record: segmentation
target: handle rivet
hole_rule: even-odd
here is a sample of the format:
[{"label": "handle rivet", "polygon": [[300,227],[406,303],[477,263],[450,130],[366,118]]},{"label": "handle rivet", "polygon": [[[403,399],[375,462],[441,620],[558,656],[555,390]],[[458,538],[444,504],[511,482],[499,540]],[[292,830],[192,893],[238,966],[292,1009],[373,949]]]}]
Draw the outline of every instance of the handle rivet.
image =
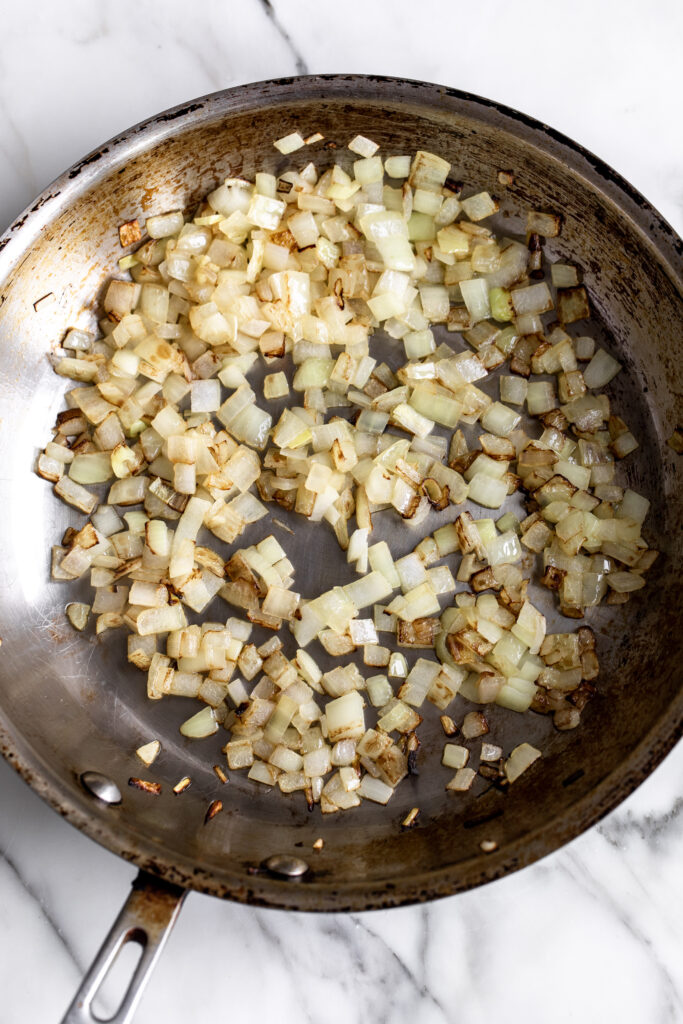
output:
[{"label": "handle rivet", "polygon": [[292,879],[300,877],[306,873],[309,869],[308,865],[303,859],[290,855],[276,854],[267,859],[264,865],[267,870],[273,874],[278,875],[284,878]]},{"label": "handle rivet", "polygon": [[115,782],[106,776],[96,771],[87,771],[81,774],[80,779],[82,785],[92,796],[104,803],[111,806],[121,803],[122,799],[121,793]]}]

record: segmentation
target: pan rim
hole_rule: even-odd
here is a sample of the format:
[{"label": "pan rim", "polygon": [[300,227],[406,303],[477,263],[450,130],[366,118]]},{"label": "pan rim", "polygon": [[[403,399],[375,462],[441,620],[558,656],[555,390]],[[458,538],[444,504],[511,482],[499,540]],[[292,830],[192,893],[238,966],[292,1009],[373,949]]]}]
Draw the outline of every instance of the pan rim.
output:
[{"label": "pan rim", "polygon": [[[226,883],[205,872],[197,875],[177,859],[162,857],[152,843],[129,849],[115,820],[107,823],[88,813],[62,781],[56,778],[0,710],[0,752],[34,790],[64,818],[102,846],[155,875],[202,892],[257,905],[299,910],[364,910],[403,905],[454,894],[507,875],[546,856],[590,828],[631,794],[666,756],[683,733],[683,695],[679,694],[666,716],[660,717],[637,747],[600,783],[564,812],[562,828],[554,817],[522,839],[507,845],[501,853],[483,860],[479,879],[462,880],[467,862],[419,875],[402,876],[369,886],[363,881],[338,885],[321,882],[295,886],[259,875],[248,885],[236,874],[225,873]],[[242,111],[263,108],[266,101],[279,106],[305,97],[288,96],[288,90],[307,88],[311,95],[330,101],[354,98],[343,95],[342,86],[378,87],[383,91],[379,99],[400,106],[408,101],[434,112],[446,99],[465,105],[464,115],[476,118],[478,110],[504,117],[511,132],[517,124],[533,131],[534,139],[528,142],[552,157],[554,148],[566,149],[616,194],[615,202],[633,226],[648,236],[662,266],[673,280],[681,282],[674,258],[683,254],[683,242],[669,224],[641,193],[600,158],[551,127],[505,105],[464,91],[428,83],[386,76],[337,74],[287,77],[220,90],[181,104],[149,117],[100,145],[55,178],[0,236],[0,279],[5,279],[51,215],[117,165],[192,123],[193,115],[206,108]],[[544,836],[544,851],[539,853],[528,840]],[[400,90],[415,90],[409,98]],[[624,199],[635,208],[626,210]]]},{"label": "pan rim", "polygon": [[[271,909],[318,913],[333,912],[359,912],[408,906],[463,893],[508,876],[545,859],[596,825],[636,790],[683,738],[683,696],[682,692],[666,721],[671,727],[663,731],[660,717],[629,757],[562,815],[550,818],[515,843],[508,844],[500,853],[482,856],[480,878],[461,879],[475,858],[431,872],[414,873],[369,884],[365,881],[332,885],[312,879],[295,885],[258,871],[247,884],[243,875],[225,873],[226,881],[218,881],[210,872],[191,867],[188,859],[168,858],[144,849],[144,837],[138,850],[128,847],[114,821],[104,825],[70,798],[70,790],[59,793],[59,783],[52,785],[29,757],[19,752],[0,713],[0,754],[37,795],[70,824],[100,845],[148,874],[181,887],[232,901]],[[539,853],[530,847],[542,840],[545,848]],[[551,842],[545,839],[547,832],[553,835]]]},{"label": "pan rim", "polygon": [[[7,256],[18,231],[41,220],[44,212],[49,212],[67,190],[94,184],[102,169],[100,162],[104,156],[111,154],[111,161],[117,148],[127,146],[128,159],[138,149],[145,149],[154,136],[160,141],[173,132],[173,128],[190,122],[192,115],[205,107],[234,99],[244,101],[231,104],[235,110],[263,107],[263,94],[268,88],[282,90],[280,96],[272,95],[273,102],[278,102],[288,89],[298,87],[305,83],[323,83],[333,88],[348,83],[363,85],[377,84],[381,87],[407,87],[432,94],[430,104],[425,97],[415,97],[415,103],[438,110],[439,100],[445,98],[479,107],[498,114],[569,150],[582,159],[604,182],[612,184],[643,213],[654,219],[647,233],[655,226],[666,238],[676,256],[683,257],[683,240],[667,220],[638,189],[605,161],[590,150],[553,127],[510,106],[470,92],[419,80],[391,76],[337,73],[333,74],[290,76],[252,82],[201,95],[154,114],[107,139],[76,161],[48,184],[35,199],[20,212],[0,236],[0,279],[6,272]],[[683,274],[667,261],[670,275],[683,284]],[[335,98],[334,90],[319,97],[331,100]],[[392,102],[389,96],[382,98],[384,102]],[[132,147],[133,142],[147,144]],[[401,99],[395,99],[396,105],[401,105]],[[249,102],[253,93],[255,102]]]}]

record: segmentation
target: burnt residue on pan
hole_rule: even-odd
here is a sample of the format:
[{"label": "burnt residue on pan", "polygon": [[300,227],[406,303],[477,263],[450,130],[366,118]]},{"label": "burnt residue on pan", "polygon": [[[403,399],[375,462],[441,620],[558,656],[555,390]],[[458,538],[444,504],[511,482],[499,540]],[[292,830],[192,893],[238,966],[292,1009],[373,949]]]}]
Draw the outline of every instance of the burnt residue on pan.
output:
[{"label": "burnt residue on pan", "polygon": [[[422,83],[357,76],[318,76],[252,85],[192,101],[132,129],[78,163],[43,194],[0,240],[0,445],[13,451],[14,477],[0,480],[1,507],[11,513],[16,492],[30,494],[42,517],[32,526],[12,514],[0,536],[0,587],[13,598],[0,600],[0,751],[35,790],[73,824],[119,855],[172,884],[259,905],[316,910],[357,910],[431,899],[477,886],[535,861],[599,820],[647,776],[680,736],[683,711],[680,689],[681,484],[676,455],[665,443],[678,422],[682,381],[680,240],[641,196],[603,163],[549,128],[487,100]],[[148,705],[141,676],[131,676],[119,641],[91,644],[81,636],[55,644],[51,634],[67,599],[58,584],[48,584],[47,550],[21,569],[16,556],[30,537],[53,538],[70,517],[32,475],[33,441],[9,433],[19,417],[32,416],[32,437],[47,435],[64,385],[54,376],[45,355],[70,326],[94,326],[97,295],[121,253],[117,227],[134,217],[192,205],[224,177],[284,166],[271,141],[295,126],[324,133],[324,144],[292,155],[293,162],[351,160],[345,144],[357,132],[378,140],[386,154],[432,149],[451,159],[453,180],[500,195],[505,234],[522,231],[525,207],[564,213],[563,235],[544,244],[545,259],[564,258],[581,265],[604,340],[627,366],[612,390],[642,448],[629,467],[630,482],[652,500],[651,541],[664,552],[645,592],[599,621],[601,675],[597,694],[576,733],[553,734],[544,718],[497,721],[496,738],[507,750],[537,728],[544,756],[535,769],[504,793],[493,786],[457,797],[446,792],[427,740],[419,774],[406,779],[387,809],[365,806],[347,814],[323,817],[295,798],[265,793],[247,779],[233,776],[225,788],[213,772],[224,738],[193,746],[178,735],[177,726],[188,714],[179,698]],[[161,736],[165,755],[155,766],[163,791],[155,797],[126,783],[139,769],[133,752],[143,739]],[[273,855],[300,855],[323,837],[298,884],[255,869]],[[103,807],[82,788],[79,777],[87,770],[105,772],[124,794],[120,805]],[[193,780],[180,801],[171,788],[185,774]],[[59,299],[34,313],[33,301],[49,291]],[[413,806],[421,809],[414,828],[399,828]],[[206,810],[219,798],[224,808],[205,825]],[[510,169],[515,179],[500,189],[499,169]]]}]

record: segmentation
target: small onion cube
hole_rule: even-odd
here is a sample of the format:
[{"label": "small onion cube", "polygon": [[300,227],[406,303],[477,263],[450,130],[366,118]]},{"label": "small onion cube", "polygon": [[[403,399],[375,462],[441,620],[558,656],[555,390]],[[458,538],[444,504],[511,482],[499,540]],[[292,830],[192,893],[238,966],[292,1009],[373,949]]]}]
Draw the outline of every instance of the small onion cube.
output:
[{"label": "small onion cube", "polygon": [[490,196],[488,192],[482,192],[465,199],[460,200],[463,210],[470,221],[477,222],[489,216],[498,211],[499,205],[497,201]]},{"label": "small onion cube", "polygon": [[437,662],[425,659],[419,658],[409,673],[399,692],[399,698],[408,704],[417,707],[422,705],[434,681],[441,671],[441,665]]},{"label": "small onion cube", "polygon": [[363,650],[363,658],[364,664],[370,667],[385,667],[388,665],[391,653],[388,648],[375,644],[365,644]]},{"label": "small onion cube", "polygon": [[488,723],[484,715],[480,712],[471,712],[465,715],[461,729],[463,735],[465,739],[471,739],[486,734],[489,730]]},{"label": "small onion cube", "polygon": [[86,626],[91,609],[90,605],[80,602],[72,602],[66,606],[66,614],[73,627],[78,631],[82,631]]},{"label": "small onion cube", "polygon": [[181,603],[173,605],[151,608],[140,613],[137,619],[137,629],[140,635],[144,636],[157,633],[164,633],[183,628],[188,624]]},{"label": "small onion cube", "polygon": [[221,402],[221,386],[219,381],[214,378],[209,379],[192,381],[190,387],[190,394],[191,410],[193,413],[204,412],[215,412],[220,408]]},{"label": "small onion cube", "polygon": [[626,594],[634,591],[640,589],[645,586],[645,579],[636,573],[623,571],[624,572],[613,572],[606,574],[606,580],[611,590],[619,594]]},{"label": "small onion cube", "polygon": [[464,303],[472,319],[474,324],[489,317],[491,312],[489,303],[488,286],[486,282],[483,278],[460,281],[460,288]]},{"label": "small onion cube", "polygon": [[303,147],[305,143],[303,138],[299,132],[294,132],[277,140],[273,143],[274,147],[283,155],[287,155]]},{"label": "small onion cube", "polygon": [[255,193],[252,198],[246,214],[247,218],[253,225],[268,231],[275,231],[285,210],[285,203],[279,200],[261,194]]},{"label": "small onion cube", "polygon": [[551,265],[550,269],[551,275],[551,280],[554,287],[561,288],[577,286],[579,283],[579,277],[577,268],[570,264],[555,263]]},{"label": "small onion cube", "polygon": [[645,497],[630,489],[626,489],[623,493],[623,497],[616,512],[617,517],[629,518],[639,523],[643,523],[648,513],[650,506],[650,502]]},{"label": "small onion cube", "polygon": [[362,736],[365,730],[365,726],[362,696],[356,691],[352,691],[330,701],[326,706],[325,714],[329,739],[334,743],[346,739],[356,739]]},{"label": "small onion cube", "polygon": [[447,767],[455,769],[460,769],[465,767],[469,759],[469,751],[466,747],[455,744],[445,744],[442,756],[442,764]]},{"label": "small onion cube", "polygon": [[289,384],[286,376],[282,371],[274,374],[266,375],[263,386],[264,396],[267,400],[279,399],[289,394]]},{"label": "small onion cube", "polygon": [[393,795],[394,789],[379,778],[374,778],[370,775],[366,773],[361,780],[357,793],[364,799],[385,805]]},{"label": "small onion cube", "polygon": [[395,156],[386,158],[384,165],[386,173],[389,177],[396,179],[405,178],[410,174],[411,160],[411,156]]},{"label": "small onion cube", "polygon": [[332,764],[331,752],[330,748],[326,743],[319,747],[319,748],[304,754],[302,760],[304,775],[309,778],[324,776],[331,770]]},{"label": "small onion cube", "polygon": [[506,437],[517,427],[522,416],[509,408],[501,402],[494,402],[486,408],[481,415],[480,422],[485,429],[496,435]]},{"label": "small onion cube", "polygon": [[484,473],[476,473],[469,482],[468,496],[471,500],[487,508],[499,508],[507,496],[507,483],[503,480],[494,478]]},{"label": "small onion cube", "polygon": [[383,707],[394,695],[392,686],[385,675],[378,675],[370,677],[366,681],[366,686],[371,703],[375,707]]},{"label": "small onion cube", "polygon": [[368,575],[345,586],[343,590],[347,597],[358,610],[381,601],[389,595],[393,589],[391,585],[380,572],[372,571]]},{"label": "small onion cube", "polygon": [[475,770],[470,768],[462,767],[456,771],[455,775],[446,786],[447,790],[458,792],[463,792],[470,789],[476,776]]},{"label": "small onion cube", "polygon": [[527,395],[528,382],[526,378],[518,376],[511,376],[501,375],[499,379],[501,402],[517,405],[523,405],[526,399]]},{"label": "small onion cube", "polygon": [[378,636],[372,619],[352,619],[349,624],[349,631],[352,642],[356,646],[362,646],[368,644],[378,644]]},{"label": "small onion cube", "polygon": [[509,757],[505,763],[505,772],[508,780],[511,784],[538,759],[542,755],[540,751],[527,743],[524,743],[514,748]]},{"label": "small onion cube", "polygon": [[405,679],[408,673],[408,667],[406,657],[400,652],[393,652],[390,658],[388,668],[388,674],[390,678],[401,679]]},{"label": "small onion cube", "polygon": [[434,428],[434,421],[423,415],[406,403],[401,403],[392,410],[391,417],[394,423],[406,431],[415,435],[420,438],[426,437]]},{"label": "small onion cube", "polygon": [[553,308],[553,299],[545,282],[539,282],[528,286],[514,289],[511,293],[511,299],[516,315],[536,314],[545,312]]},{"label": "small onion cube", "polygon": [[228,765],[231,770],[236,770],[252,766],[254,759],[253,748],[250,740],[246,738],[241,738],[230,741],[226,744],[225,749]]},{"label": "small onion cube", "polygon": [[556,214],[539,212],[540,211],[528,211],[526,229],[528,234],[537,234],[547,237],[556,237],[560,232],[562,224],[562,217]]},{"label": "small onion cube", "polygon": [[172,236],[178,233],[184,225],[184,216],[182,211],[174,211],[169,213],[148,217],[145,223],[145,229],[150,238],[164,238]]},{"label": "small onion cube", "polygon": [[212,707],[207,706],[185,721],[180,727],[181,734],[189,738],[195,739],[199,739],[207,737],[216,733],[219,727],[216,713]]},{"label": "small onion cube", "polygon": [[372,158],[379,148],[378,144],[371,140],[361,135],[356,135],[348,144],[348,149],[364,158]]},{"label": "small onion cube", "polygon": [[161,744],[159,740],[152,740],[136,749],[136,754],[145,765],[150,766],[156,759],[161,749]]},{"label": "small onion cube", "polygon": [[288,620],[293,617],[298,607],[301,595],[277,586],[270,586],[263,602],[262,608],[265,614],[279,618]]},{"label": "small onion cube", "polygon": [[527,392],[527,406],[528,412],[532,415],[541,415],[554,409],[557,405],[557,399],[553,382],[541,381],[528,383]]},{"label": "small onion cube", "polygon": [[595,390],[602,388],[614,378],[621,369],[621,364],[603,349],[598,349],[593,356],[583,372],[583,376],[586,387]]},{"label": "small onion cube", "polygon": [[88,515],[92,514],[97,507],[98,502],[97,497],[84,487],[67,477],[62,477],[54,486],[55,493],[66,502],[72,505],[80,511]]},{"label": "small onion cube", "polygon": [[384,172],[382,160],[379,156],[371,156],[355,161],[353,167],[355,180],[365,186],[373,183],[382,181]]},{"label": "small onion cube", "polygon": [[250,779],[272,787],[276,784],[281,771],[273,765],[267,764],[261,761],[254,761],[249,770],[248,777]]},{"label": "small onion cube", "polygon": [[594,339],[586,336],[582,336],[574,339],[574,344],[577,360],[584,361],[590,361],[594,355],[595,349],[595,344]]}]

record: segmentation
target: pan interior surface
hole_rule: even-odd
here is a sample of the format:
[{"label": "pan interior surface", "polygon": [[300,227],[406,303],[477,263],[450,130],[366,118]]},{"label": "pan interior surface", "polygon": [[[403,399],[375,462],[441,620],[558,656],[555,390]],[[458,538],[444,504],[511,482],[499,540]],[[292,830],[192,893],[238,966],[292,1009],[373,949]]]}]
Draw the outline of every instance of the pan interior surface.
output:
[{"label": "pan interior surface", "polygon": [[[0,739],[4,752],[34,787],[75,824],[119,854],[173,881],[232,898],[301,909],[361,909],[424,899],[465,889],[532,862],[588,827],[639,783],[674,743],[681,723],[679,610],[681,495],[674,454],[664,443],[676,425],[676,401],[681,392],[681,303],[674,236],[654,211],[599,163],[542,127],[481,100],[413,82],[341,77],[267,83],[214,95],[133,129],[72,169],[0,241],[0,507],[4,510],[0,538]],[[527,208],[564,212],[564,232],[546,245],[546,258],[574,260],[582,267],[598,325],[598,335],[625,367],[608,392],[642,446],[623,466],[629,484],[652,501],[646,536],[663,553],[643,592],[623,607],[600,609],[586,622],[596,630],[601,668],[597,695],[576,732],[557,733],[548,718],[490,709],[491,734],[507,751],[525,739],[543,750],[542,762],[507,793],[483,788],[456,795],[443,790],[450,773],[439,765],[443,739],[435,707],[427,712],[419,774],[402,782],[386,809],[369,804],[340,815],[308,814],[301,794],[283,797],[234,772],[222,787],[212,771],[227,733],[195,744],[179,735],[178,726],[196,707],[178,698],[147,702],[144,676],[126,663],[122,632],[96,639],[74,633],[63,614],[76,589],[49,581],[49,549],[76,518],[32,472],[37,452],[47,441],[66,388],[45,358],[69,327],[93,327],[103,285],[120,255],[117,227],[126,220],[193,205],[226,176],[252,176],[256,170],[356,159],[343,147],[358,132],[379,142],[384,156],[430,149],[451,161],[453,177],[501,198],[496,231],[522,235]],[[276,534],[296,565],[295,588],[308,597],[352,577],[330,531],[290,518],[297,535]],[[294,883],[254,869],[273,854],[297,854],[311,869]],[[92,799],[78,781],[90,769],[116,781],[124,797],[116,807]],[[326,137],[321,147],[281,157],[271,142],[294,130]],[[391,538],[394,558],[411,550],[420,537],[377,517],[377,539]],[[148,772],[132,752],[152,737],[162,740],[162,755]],[[163,782],[160,798],[127,787],[131,774]],[[276,530],[268,518],[236,542],[243,547]],[[412,807],[420,807],[419,827],[403,832],[399,824]],[[225,810],[205,826],[203,817],[209,802],[220,797]],[[499,169],[515,171],[515,183],[503,191],[497,181]],[[206,615],[224,619],[235,611],[218,600]],[[191,788],[177,798],[170,789],[184,775],[192,776]],[[458,514],[452,510],[427,522],[420,535]],[[556,617],[550,628],[572,630],[578,624]],[[496,852],[482,856],[481,840],[495,840]],[[458,699],[454,718],[471,708]]]}]

